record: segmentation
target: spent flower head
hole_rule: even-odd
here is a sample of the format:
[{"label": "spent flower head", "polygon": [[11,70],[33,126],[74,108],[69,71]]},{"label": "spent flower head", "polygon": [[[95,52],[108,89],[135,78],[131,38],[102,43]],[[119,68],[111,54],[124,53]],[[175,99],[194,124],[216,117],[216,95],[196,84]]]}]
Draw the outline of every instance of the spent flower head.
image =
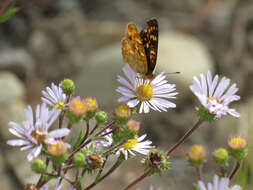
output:
[{"label": "spent flower head", "polygon": [[240,99],[240,96],[239,96],[235,94],[238,90],[238,89],[235,84],[233,84],[228,88],[230,81],[231,80],[225,77],[222,78],[218,84],[218,81],[219,77],[217,74],[212,80],[212,75],[210,71],[208,71],[206,77],[202,73],[200,76],[200,80],[196,77],[194,77],[193,83],[194,84],[190,86],[191,91],[196,95],[201,103],[204,107],[210,114],[214,114],[216,118],[220,118],[224,115],[230,114],[231,115],[235,117],[240,117],[240,114],[233,109],[232,109],[228,107],[231,102],[236,101]]},{"label": "spent flower head", "polygon": [[126,77],[127,78],[121,77],[123,76],[118,75],[118,82],[124,86],[120,86],[115,90],[123,96],[117,100],[121,102],[127,101],[127,105],[132,108],[140,105],[138,112],[143,113],[141,112],[148,113],[152,109],[156,111],[167,111],[168,108],[175,108],[177,105],[167,100],[173,98],[178,94],[175,90],[175,84],[169,84],[165,79],[166,76],[162,73],[156,76],[153,80],[141,78],[138,74],[134,72],[128,64],[123,67],[123,71]]},{"label": "spent flower head", "polygon": [[56,143],[56,138],[61,138],[67,136],[70,132],[70,130],[66,128],[56,129],[49,132],[50,128],[59,115],[61,110],[56,109],[50,110],[45,106],[47,105],[43,103],[42,105],[37,105],[35,117],[33,114],[32,108],[30,106],[24,111],[26,119],[21,125],[14,122],[10,122],[9,125],[10,126],[9,131],[19,139],[8,140],[7,143],[12,146],[21,146],[21,151],[26,150],[30,150],[26,158],[30,161],[41,153],[43,143],[44,144],[52,144]]},{"label": "spent flower head", "polygon": [[47,149],[50,154],[50,155],[55,156],[60,156],[66,153],[67,151],[68,145],[62,140],[58,140],[53,144],[48,144],[48,145]]},{"label": "spent flower head", "polygon": [[54,83],[51,83],[51,89],[50,87],[46,87],[46,90],[43,90],[42,93],[43,97],[41,99],[42,101],[51,107],[54,107],[58,109],[63,110],[65,108],[66,104],[66,95],[63,91],[61,87],[61,85],[56,86]]},{"label": "spent flower head", "polygon": [[86,97],[84,100],[84,101],[88,106],[88,111],[94,112],[95,111],[98,109],[98,104],[96,98],[90,97]]},{"label": "spent flower head", "polygon": [[205,185],[203,181],[198,181],[198,185],[200,189],[201,190],[241,190],[240,186],[236,185],[231,187],[229,187],[229,184],[230,182],[228,178],[219,178],[216,174],[213,179],[213,182],[212,183],[208,183],[207,186]]},{"label": "spent flower head", "polygon": [[132,119],[128,120],[128,121],[126,125],[130,130],[136,132],[137,133],[139,131],[140,127],[140,122],[137,121],[133,119]]}]

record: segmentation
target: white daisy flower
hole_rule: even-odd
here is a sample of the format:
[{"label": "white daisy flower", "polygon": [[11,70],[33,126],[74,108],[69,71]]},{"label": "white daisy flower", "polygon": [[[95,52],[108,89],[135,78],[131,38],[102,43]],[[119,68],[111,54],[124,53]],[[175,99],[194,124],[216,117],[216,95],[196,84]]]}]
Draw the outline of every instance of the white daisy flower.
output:
[{"label": "white daisy flower", "polygon": [[213,179],[213,183],[208,183],[207,186],[205,185],[203,181],[198,181],[198,185],[200,189],[201,190],[241,190],[241,187],[237,185],[233,186],[234,187],[229,187],[229,178],[219,178],[216,174]]},{"label": "white daisy flower", "polygon": [[147,140],[143,141],[147,135],[145,134],[140,137],[133,139],[128,139],[128,141],[122,145],[118,151],[116,153],[117,156],[119,157],[122,152],[126,160],[127,160],[129,156],[129,154],[133,156],[135,156],[135,153],[133,152],[137,152],[144,155],[148,155],[148,154],[152,148],[154,148],[155,147],[150,145],[153,143],[149,140]]},{"label": "white daisy flower", "polygon": [[63,91],[61,87],[61,85],[57,86],[53,83],[51,85],[51,89],[50,87],[46,87],[46,91],[44,90],[42,91],[42,95],[45,96],[41,98],[42,101],[51,107],[55,107],[62,110],[65,106],[67,97],[65,93]]},{"label": "white daisy flower", "polygon": [[56,109],[50,110],[45,106],[47,105],[43,103],[42,105],[37,105],[36,111],[36,115],[33,115],[33,111],[30,105],[24,112],[26,120],[21,125],[17,123],[13,122],[9,122],[9,127],[10,125],[9,131],[14,135],[18,137],[18,139],[8,140],[7,143],[12,146],[20,146],[22,151],[26,150],[30,150],[26,158],[30,161],[41,153],[43,143],[49,144],[53,144],[57,142],[55,139],[64,137],[69,134],[70,130],[66,128],[56,129],[49,132],[50,128],[59,115],[61,110]]},{"label": "white daisy flower", "polygon": [[120,86],[115,90],[121,94],[122,94],[122,97],[118,99],[119,102],[128,101],[127,103],[130,108],[134,107],[141,103],[140,106],[139,113],[149,113],[150,108],[156,111],[167,111],[168,108],[175,108],[177,105],[167,100],[167,99],[171,98],[175,98],[175,96],[179,93],[175,92],[175,84],[169,84],[165,77],[164,73],[161,73],[152,80],[146,79],[141,78],[138,74],[133,71],[127,63],[123,68],[123,71],[126,77],[127,78],[121,77],[123,76],[118,75],[118,82],[124,86]]},{"label": "white daisy flower", "polygon": [[239,90],[236,86],[236,84],[232,84],[229,89],[228,87],[230,83],[230,79],[223,77],[220,81],[218,85],[218,81],[219,77],[217,74],[212,80],[212,76],[210,71],[208,71],[206,77],[205,79],[204,73],[200,75],[200,80],[196,77],[194,77],[193,83],[194,84],[190,86],[191,91],[197,96],[201,103],[210,113],[215,114],[217,118],[219,118],[224,115],[227,115],[227,113],[235,117],[240,117],[240,114],[233,109],[229,108],[228,106],[231,102],[236,101],[240,99],[240,96],[234,94]]}]

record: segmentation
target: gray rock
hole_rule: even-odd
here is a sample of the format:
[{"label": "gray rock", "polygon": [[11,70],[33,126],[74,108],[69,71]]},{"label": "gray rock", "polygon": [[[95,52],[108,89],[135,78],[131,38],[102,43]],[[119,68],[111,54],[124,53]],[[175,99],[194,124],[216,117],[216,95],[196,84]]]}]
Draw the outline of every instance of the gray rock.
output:
[{"label": "gray rock", "polygon": [[24,114],[23,112],[25,107],[24,100],[25,94],[26,94],[24,85],[21,82],[16,76],[11,73],[7,72],[0,72],[0,88],[5,90],[1,90],[0,95],[0,107],[4,109],[0,109],[0,131],[1,137],[5,140],[14,137],[9,133],[8,128],[8,123],[10,120],[14,121],[19,122],[23,120]]},{"label": "gray rock", "polygon": [[199,76],[200,73],[205,73],[209,70],[213,70],[213,63],[210,55],[207,49],[203,43],[199,40],[193,36],[177,32],[167,32],[160,35],[158,51],[157,69],[159,72],[163,71],[166,73],[177,72],[181,72],[181,74],[177,75],[172,74],[168,74],[168,79],[171,83],[175,83],[177,86],[177,90],[180,94],[178,96],[181,100],[189,95],[190,90],[189,89],[189,85],[192,84],[193,76]]},{"label": "gray rock", "polygon": [[27,77],[34,71],[34,61],[32,57],[28,54],[28,52],[23,49],[5,49],[0,52],[0,69],[3,70],[8,70],[13,72],[22,78]]}]

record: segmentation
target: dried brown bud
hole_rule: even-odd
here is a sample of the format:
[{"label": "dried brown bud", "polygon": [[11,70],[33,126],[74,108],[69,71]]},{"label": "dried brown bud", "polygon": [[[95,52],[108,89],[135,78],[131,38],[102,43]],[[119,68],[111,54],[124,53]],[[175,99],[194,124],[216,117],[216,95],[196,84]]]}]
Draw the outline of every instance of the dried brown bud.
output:
[{"label": "dried brown bud", "polygon": [[93,152],[94,153],[89,154],[86,159],[87,165],[92,169],[94,169],[101,168],[104,162],[104,158],[101,157],[97,154]]},{"label": "dried brown bud", "polygon": [[26,184],[25,189],[23,190],[36,190],[36,186],[33,184]]},{"label": "dried brown bud", "polygon": [[149,153],[147,161],[147,165],[152,168],[160,168],[160,167],[162,164],[162,157],[160,153],[160,151],[159,153],[156,149],[152,149]]}]

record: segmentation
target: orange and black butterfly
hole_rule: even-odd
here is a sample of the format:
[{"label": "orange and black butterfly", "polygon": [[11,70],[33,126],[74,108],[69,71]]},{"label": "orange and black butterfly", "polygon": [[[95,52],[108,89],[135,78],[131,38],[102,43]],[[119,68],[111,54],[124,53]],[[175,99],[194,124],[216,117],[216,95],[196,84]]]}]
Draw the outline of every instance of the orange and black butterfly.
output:
[{"label": "orange and black butterfly", "polygon": [[154,70],[156,65],[158,46],[158,23],[156,19],[151,19],[147,21],[147,23],[148,27],[144,29],[139,33],[137,28],[135,24],[130,22],[127,26],[126,34],[122,40],[122,54],[124,62],[128,63],[131,68],[136,72],[141,74],[144,78],[147,78],[152,79],[154,75]]}]

